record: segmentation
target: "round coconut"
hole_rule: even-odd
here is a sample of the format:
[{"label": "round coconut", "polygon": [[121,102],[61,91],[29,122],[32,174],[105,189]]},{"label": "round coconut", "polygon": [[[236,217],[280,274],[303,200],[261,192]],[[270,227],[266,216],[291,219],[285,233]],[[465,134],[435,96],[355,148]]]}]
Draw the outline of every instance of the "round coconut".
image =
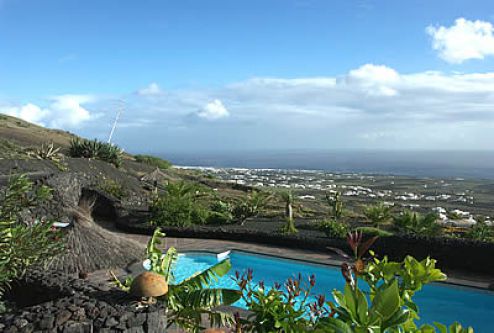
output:
[{"label": "round coconut", "polygon": [[165,279],[162,275],[152,272],[144,272],[137,276],[132,282],[130,289],[131,294],[137,297],[157,297],[165,295],[168,291],[168,285]]}]

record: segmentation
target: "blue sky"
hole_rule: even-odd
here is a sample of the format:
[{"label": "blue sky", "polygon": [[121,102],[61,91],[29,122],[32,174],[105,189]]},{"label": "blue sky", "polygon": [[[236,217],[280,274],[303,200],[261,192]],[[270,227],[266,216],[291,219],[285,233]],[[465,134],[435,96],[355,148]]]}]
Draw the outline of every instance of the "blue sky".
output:
[{"label": "blue sky", "polygon": [[489,149],[493,140],[494,112],[494,6],[488,1],[361,1],[271,0],[228,1],[212,0],[150,1],[0,0],[0,111],[51,127],[58,127],[91,137],[106,138],[119,100],[125,100],[125,109],[115,135],[116,142],[131,151],[214,150],[307,148],[434,149]]}]

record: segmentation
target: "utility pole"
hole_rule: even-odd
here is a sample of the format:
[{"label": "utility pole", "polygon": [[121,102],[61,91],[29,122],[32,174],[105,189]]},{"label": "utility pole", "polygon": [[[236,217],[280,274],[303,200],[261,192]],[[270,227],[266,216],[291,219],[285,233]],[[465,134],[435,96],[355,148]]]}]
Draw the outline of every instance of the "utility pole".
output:
[{"label": "utility pole", "polygon": [[117,101],[119,102],[117,106],[117,113],[108,138],[108,143],[111,143],[111,140],[116,127],[116,126],[121,114],[123,111],[125,107],[125,101],[120,99],[120,100]]}]

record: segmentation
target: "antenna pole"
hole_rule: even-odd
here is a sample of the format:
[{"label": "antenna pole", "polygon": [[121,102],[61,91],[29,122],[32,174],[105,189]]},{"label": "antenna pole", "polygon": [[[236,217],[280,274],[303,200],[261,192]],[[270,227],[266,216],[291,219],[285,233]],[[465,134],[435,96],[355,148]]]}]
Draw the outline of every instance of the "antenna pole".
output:
[{"label": "antenna pole", "polygon": [[110,132],[108,140],[108,143],[111,143],[111,140],[116,127],[117,123],[124,108],[124,103],[126,103],[122,100],[120,100],[120,102],[116,116]]}]

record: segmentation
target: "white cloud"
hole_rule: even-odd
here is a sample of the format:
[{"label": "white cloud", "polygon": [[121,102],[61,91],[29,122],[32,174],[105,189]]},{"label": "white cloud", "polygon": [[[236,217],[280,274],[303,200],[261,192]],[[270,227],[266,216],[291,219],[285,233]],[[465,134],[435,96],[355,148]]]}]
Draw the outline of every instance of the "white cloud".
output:
[{"label": "white cloud", "polygon": [[89,95],[61,95],[53,97],[53,101],[49,108],[51,112],[49,115],[50,119],[49,126],[57,128],[72,127],[76,127],[85,122],[91,119],[91,114],[87,109],[83,107],[83,104],[94,102],[95,98]]},{"label": "white cloud", "polygon": [[426,31],[432,38],[432,46],[434,50],[438,51],[440,57],[450,63],[454,63],[458,64],[470,59],[483,59],[487,56],[494,56],[494,26],[489,22],[479,20],[471,21],[464,18],[459,18],[455,20],[455,24],[449,27],[441,26],[431,26],[427,27]]},{"label": "white cloud", "polygon": [[50,98],[51,103],[46,108],[30,103],[24,105],[10,106],[0,106],[0,113],[3,113],[20,118],[24,120],[44,126],[56,128],[72,128],[77,127],[95,117],[96,115],[90,113],[83,105],[95,101],[95,97],[88,95],[61,95]]},{"label": "white cloud", "polygon": [[0,107],[0,113],[2,113],[22,119],[29,122],[41,125],[45,125],[42,120],[49,114],[50,110],[43,109],[36,105],[31,103],[29,103],[21,106],[8,106]]},{"label": "white cloud", "polygon": [[142,96],[147,96],[160,95],[163,93],[161,89],[157,83],[153,82],[146,87],[139,89],[137,93]]},{"label": "white cloud", "polygon": [[369,95],[382,96],[393,96],[397,95],[397,91],[391,87],[400,81],[400,75],[393,69],[382,65],[366,64],[357,69],[351,70],[345,78],[345,82],[350,85],[354,85],[358,86]]},{"label": "white cloud", "polygon": [[223,104],[219,99],[216,99],[206,104],[201,110],[197,112],[197,116],[208,120],[216,120],[222,118],[228,117],[230,114],[229,112]]}]

